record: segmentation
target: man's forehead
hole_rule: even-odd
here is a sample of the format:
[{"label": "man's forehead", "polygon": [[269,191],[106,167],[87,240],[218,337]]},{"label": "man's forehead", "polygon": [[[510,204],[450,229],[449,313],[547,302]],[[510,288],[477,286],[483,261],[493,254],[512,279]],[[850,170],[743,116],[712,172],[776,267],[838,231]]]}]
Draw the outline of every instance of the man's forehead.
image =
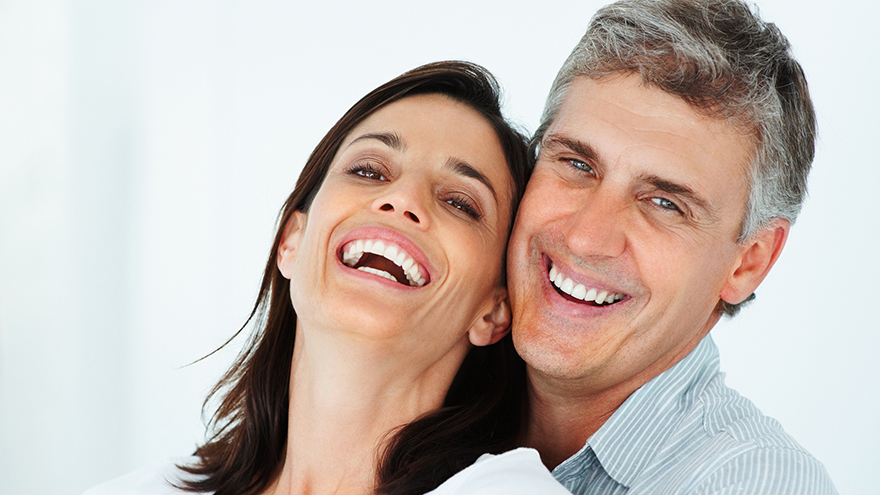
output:
[{"label": "man's forehead", "polygon": [[569,84],[551,127],[561,120],[573,120],[598,116],[621,124],[646,125],[653,123],[658,126],[673,121],[678,126],[684,129],[701,129],[723,135],[735,135],[745,139],[755,139],[755,131],[752,127],[743,123],[745,117],[738,119],[729,117],[709,108],[697,108],[679,95],[670,93],[653,84],[643,82],[638,74],[617,74],[596,79],[583,76],[575,77]]},{"label": "man's forehead", "polygon": [[573,80],[554,120],[549,127],[542,144],[548,144],[546,138],[553,135],[573,138],[597,152],[606,153],[612,143],[631,148],[642,146],[647,153],[651,148],[690,160],[715,162],[734,152],[738,155],[737,168],[744,172],[753,159],[755,146],[753,134],[728,119],[718,118],[696,109],[679,96],[668,93],[652,85],[643,84],[638,75],[620,75],[596,79],[578,77]]}]

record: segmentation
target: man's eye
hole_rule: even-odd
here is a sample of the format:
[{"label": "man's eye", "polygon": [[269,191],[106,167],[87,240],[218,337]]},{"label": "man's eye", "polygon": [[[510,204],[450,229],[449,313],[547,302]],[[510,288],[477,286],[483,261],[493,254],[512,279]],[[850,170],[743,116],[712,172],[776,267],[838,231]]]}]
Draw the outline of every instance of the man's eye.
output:
[{"label": "man's eye", "polygon": [[670,211],[679,212],[681,211],[679,207],[674,203],[664,198],[656,197],[651,199],[651,201],[658,205],[662,209]]},{"label": "man's eye", "polygon": [[582,161],[574,159],[567,159],[568,162],[575,168],[579,170],[590,174],[595,175],[594,171],[590,165]]}]

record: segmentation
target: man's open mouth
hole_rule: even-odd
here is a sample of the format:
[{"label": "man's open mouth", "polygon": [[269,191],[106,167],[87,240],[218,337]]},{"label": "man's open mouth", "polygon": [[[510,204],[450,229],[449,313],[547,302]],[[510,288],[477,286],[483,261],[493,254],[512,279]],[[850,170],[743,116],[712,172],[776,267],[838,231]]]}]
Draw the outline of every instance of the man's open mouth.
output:
[{"label": "man's open mouth", "polygon": [[576,283],[570,278],[567,277],[557,270],[550,261],[548,277],[556,291],[565,298],[572,300],[576,302],[585,303],[596,306],[609,306],[625,298],[627,294],[621,293],[615,293],[604,290],[593,288],[589,288],[582,284]]},{"label": "man's open mouth", "polygon": [[428,276],[411,255],[402,248],[390,242],[376,239],[359,239],[346,243],[343,247],[340,254],[340,259],[346,266],[392,280],[406,286],[417,287],[424,286],[428,281]]}]

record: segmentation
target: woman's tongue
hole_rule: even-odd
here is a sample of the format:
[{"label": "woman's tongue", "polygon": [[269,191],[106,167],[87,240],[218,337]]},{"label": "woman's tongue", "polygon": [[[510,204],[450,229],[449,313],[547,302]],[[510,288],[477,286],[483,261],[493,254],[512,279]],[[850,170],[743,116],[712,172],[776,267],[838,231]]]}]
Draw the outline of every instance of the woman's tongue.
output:
[{"label": "woman's tongue", "polygon": [[365,253],[353,268],[367,267],[386,272],[387,273],[394,277],[397,282],[408,286],[410,285],[404,273],[403,269],[385,257],[370,253]]}]

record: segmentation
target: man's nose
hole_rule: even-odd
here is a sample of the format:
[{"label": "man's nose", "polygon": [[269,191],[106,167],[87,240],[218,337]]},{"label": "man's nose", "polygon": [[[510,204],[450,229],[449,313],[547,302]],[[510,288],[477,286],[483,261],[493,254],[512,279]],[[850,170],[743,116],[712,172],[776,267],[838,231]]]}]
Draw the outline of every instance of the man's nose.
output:
[{"label": "man's nose", "polygon": [[610,191],[595,191],[589,197],[584,199],[566,221],[564,232],[566,243],[574,255],[583,256],[619,257],[625,251],[627,242],[625,233],[627,205],[625,201]]},{"label": "man's nose", "polygon": [[427,230],[430,225],[430,219],[426,205],[429,194],[415,181],[408,181],[400,180],[389,186],[386,191],[374,200],[371,206],[371,211],[384,215],[392,215],[400,218],[409,224],[423,230]]}]

